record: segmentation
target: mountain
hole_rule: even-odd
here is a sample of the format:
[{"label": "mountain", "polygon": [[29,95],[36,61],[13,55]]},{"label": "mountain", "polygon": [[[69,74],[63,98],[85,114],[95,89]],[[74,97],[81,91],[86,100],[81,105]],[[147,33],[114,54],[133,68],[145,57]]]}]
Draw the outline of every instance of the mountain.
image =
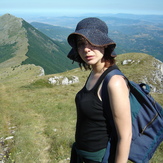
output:
[{"label": "mountain", "polygon": [[68,59],[66,55],[70,48],[67,43],[63,42],[55,41],[50,38],[36,29],[31,25],[24,20],[13,16],[9,14],[6,14],[0,17],[0,39],[1,37],[0,44],[0,68],[11,67],[17,67],[21,65],[32,64],[37,65],[35,66],[40,66],[44,69],[45,73],[46,74],[50,74],[62,72],[75,68],[77,65],[70,64],[73,63]]},{"label": "mountain", "polygon": [[[97,16],[101,19],[105,21],[109,28],[109,37],[110,37],[115,41],[117,45],[116,52],[118,54],[136,52],[145,53],[149,54],[162,61],[163,61],[163,36],[162,38],[163,32],[163,16],[155,15],[149,15],[151,16],[145,15],[139,15],[117,14],[118,15],[111,14],[113,15]],[[47,18],[38,19],[39,23],[35,22],[30,23],[41,32],[42,32],[51,38],[55,40],[60,40],[65,41],[69,33],[70,33],[74,30],[76,25],[80,20],[84,18],[84,17],[54,17],[50,18],[46,19]],[[55,33],[59,33],[58,35]]]}]

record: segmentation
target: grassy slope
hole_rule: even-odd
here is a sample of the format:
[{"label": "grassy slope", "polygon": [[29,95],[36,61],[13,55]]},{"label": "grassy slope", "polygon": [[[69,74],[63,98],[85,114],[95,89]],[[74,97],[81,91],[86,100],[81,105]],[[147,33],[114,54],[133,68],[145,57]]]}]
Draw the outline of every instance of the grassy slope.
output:
[{"label": "grassy slope", "polygon": [[67,70],[75,68],[76,66],[71,64],[71,62],[64,53],[71,49],[69,49],[67,44],[66,43],[62,43],[55,41],[52,40],[40,32],[35,29],[29,24],[24,21],[23,20],[23,25],[27,31],[27,36],[29,44],[28,51],[26,55],[28,57],[24,62],[23,60],[22,64],[33,64],[38,65],[44,68],[45,72],[45,74],[52,74],[67,71]]},{"label": "grassy slope", "polygon": [[15,51],[14,48],[15,44],[10,44],[12,45],[6,45],[0,46],[0,63],[1,63],[15,56],[13,53]]},{"label": "grassy slope", "polygon": [[[75,69],[61,74],[55,74],[58,76],[62,75],[67,76],[75,75],[79,77],[80,83],[75,84],[68,86],[52,86],[47,83],[47,79],[53,75],[49,75],[41,77],[36,76],[35,74],[31,74],[30,70],[19,73],[17,72],[21,71],[18,66],[14,71],[16,72],[10,80],[7,78],[0,81],[0,101],[1,105],[0,124],[0,138],[14,135],[14,143],[8,142],[12,144],[11,153],[9,156],[7,163],[11,163],[13,159],[17,163],[58,163],[63,160],[69,157],[70,153],[71,145],[74,140],[74,136],[76,116],[75,106],[74,102],[74,98],[76,93],[83,85],[90,71],[84,72],[79,69]],[[163,161],[162,156],[163,143],[157,151],[152,160],[151,163],[159,163]],[[163,94],[154,94],[155,98],[163,105]],[[123,71],[127,74],[131,74],[131,68],[127,67],[120,66]],[[137,73],[140,67],[141,66],[135,66],[135,73]],[[118,61],[126,57],[125,55],[122,55]],[[15,134],[11,134],[11,130],[16,130]],[[61,163],[69,162],[65,160]],[[128,75],[132,78],[134,76]],[[13,129],[10,127],[16,127]]]}]

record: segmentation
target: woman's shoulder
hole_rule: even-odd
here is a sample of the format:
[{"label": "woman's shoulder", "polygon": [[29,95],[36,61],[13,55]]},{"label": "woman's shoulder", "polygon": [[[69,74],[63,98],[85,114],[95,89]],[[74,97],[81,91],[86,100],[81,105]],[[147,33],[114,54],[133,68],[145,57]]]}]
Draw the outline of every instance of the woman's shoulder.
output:
[{"label": "woman's shoulder", "polygon": [[127,82],[124,76],[120,75],[114,75],[110,80],[108,84],[108,89],[113,90],[117,90],[128,89]]}]

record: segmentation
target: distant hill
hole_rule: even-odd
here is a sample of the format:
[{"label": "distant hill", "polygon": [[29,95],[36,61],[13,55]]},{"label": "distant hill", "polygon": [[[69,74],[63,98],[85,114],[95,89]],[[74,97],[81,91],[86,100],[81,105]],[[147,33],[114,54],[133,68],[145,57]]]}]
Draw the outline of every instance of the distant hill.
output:
[{"label": "distant hill", "polygon": [[46,35],[54,40],[63,41],[65,41],[66,40],[68,35],[74,31],[73,29],[64,27],[51,25],[37,22],[32,22],[31,25]]},{"label": "distant hill", "polygon": [[[106,22],[109,28],[109,36],[117,43],[117,47],[116,50],[117,54],[136,52],[146,53],[151,55],[160,60],[163,61],[163,36],[162,38],[163,32],[163,16],[151,15],[143,15],[145,16],[139,15],[117,14],[118,15],[111,14],[113,15],[106,16],[108,15],[102,16],[103,15],[97,16]],[[59,17],[61,18],[55,17],[51,17],[51,19],[42,18],[38,19],[40,23],[32,22],[31,24],[40,31],[55,40],[62,40],[62,41],[66,40],[67,36],[73,31],[75,27],[78,22],[79,21],[85,17]]]},{"label": "distant hill", "polygon": [[41,66],[44,70],[46,74],[50,74],[62,72],[63,72],[74,68],[78,66],[74,64],[70,64],[72,63],[66,56],[70,48],[67,43],[63,42],[55,41],[50,38],[36,29],[31,25],[22,19],[13,16],[9,14],[6,14],[0,17],[0,68],[11,67],[27,64],[33,64],[37,66]]}]

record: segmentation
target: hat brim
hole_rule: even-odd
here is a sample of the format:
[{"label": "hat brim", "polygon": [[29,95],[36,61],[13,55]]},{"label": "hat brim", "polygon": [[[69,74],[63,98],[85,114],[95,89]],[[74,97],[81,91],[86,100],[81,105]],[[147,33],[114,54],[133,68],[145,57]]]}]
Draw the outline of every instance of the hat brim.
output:
[{"label": "hat brim", "polygon": [[108,37],[108,35],[103,33],[100,31],[96,29],[81,29],[79,30],[78,30],[75,32],[69,35],[67,41],[68,39],[68,42],[74,49],[75,45],[75,41],[76,41],[75,39],[77,35],[80,35],[88,40],[92,45],[99,46],[105,46],[110,44],[114,44],[116,45],[114,41]]},{"label": "hat brim", "polygon": [[72,48],[68,54],[67,57],[72,60],[78,62],[80,62],[80,58],[78,53],[73,49],[75,48]]},{"label": "hat brim", "polygon": [[80,29],[75,32],[70,34],[67,39],[68,42],[72,48],[68,54],[67,57],[72,60],[78,62],[82,62],[80,61],[81,59],[78,54],[76,47],[76,36],[80,35],[81,36],[83,37],[91,44],[95,46],[107,46],[107,48],[110,48],[111,55],[112,57],[116,57],[117,56],[115,52],[114,53],[114,49],[116,45],[116,44],[113,40],[109,38],[107,34],[105,34],[98,30],[94,29]]}]

